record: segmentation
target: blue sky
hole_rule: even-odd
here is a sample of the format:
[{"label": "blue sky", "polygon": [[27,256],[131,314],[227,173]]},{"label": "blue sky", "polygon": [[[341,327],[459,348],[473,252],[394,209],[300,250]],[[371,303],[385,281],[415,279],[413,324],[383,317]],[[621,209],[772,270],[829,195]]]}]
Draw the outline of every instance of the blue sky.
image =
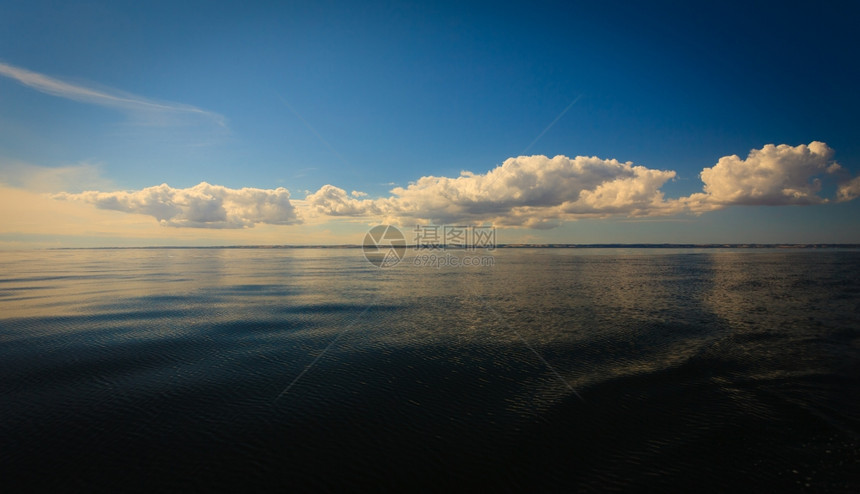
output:
[{"label": "blue sky", "polygon": [[[860,172],[860,95],[856,89],[860,68],[859,8],[855,3],[727,2],[585,2],[537,3],[459,2],[296,2],[30,2],[4,1],[0,34],[0,182],[6,189],[7,220],[0,220],[0,241],[9,246],[358,242],[368,225],[382,221],[407,223],[452,221],[498,225],[500,241],[609,242],[860,242],[856,177]],[[629,201],[596,199],[584,205],[583,189],[598,197],[608,184],[652,188]],[[754,167],[781,170],[766,187],[729,179]],[[568,183],[560,178],[584,172],[576,157],[598,157],[604,182],[581,176]],[[699,173],[733,154],[741,161],[721,168],[706,199]],[[247,204],[245,188],[259,189],[255,196],[269,206],[238,210],[235,204]],[[675,174],[656,178],[612,164],[608,160]],[[465,170],[481,176],[501,166],[495,179],[452,182]],[[505,160],[534,155],[570,157],[563,163]],[[64,230],[40,218],[65,215],[78,227]],[[567,189],[535,192],[535,188],[559,182]],[[811,154],[801,145],[827,144]],[[762,150],[760,159],[746,160],[751,150]],[[438,178],[411,190],[424,177]],[[768,144],[792,149],[765,151]],[[203,182],[222,189],[194,188]],[[165,183],[170,189],[144,192]]]}]

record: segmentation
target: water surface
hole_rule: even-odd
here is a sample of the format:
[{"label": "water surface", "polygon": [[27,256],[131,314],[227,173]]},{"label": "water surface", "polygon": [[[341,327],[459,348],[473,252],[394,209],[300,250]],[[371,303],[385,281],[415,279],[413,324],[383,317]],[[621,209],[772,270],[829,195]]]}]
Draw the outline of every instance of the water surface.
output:
[{"label": "water surface", "polygon": [[376,269],[355,249],[126,249],[0,252],[0,484],[71,490],[229,490],[252,487],[339,488],[363,484],[395,489],[455,487],[589,491],[651,489],[741,490],[854,492],[859,487],[857,438],[860,420],[860,252],[847,250],[498,249],[492,266],[418,267],[408,258],[393,268]]}]

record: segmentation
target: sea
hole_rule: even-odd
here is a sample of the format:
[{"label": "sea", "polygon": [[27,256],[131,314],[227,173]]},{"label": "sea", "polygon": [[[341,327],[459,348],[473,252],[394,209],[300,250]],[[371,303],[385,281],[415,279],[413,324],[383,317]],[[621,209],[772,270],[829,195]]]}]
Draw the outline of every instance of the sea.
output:
[{"label": "sea", "polygon": [[367,261],[360,248],[159,248],[0,251],[0,490],[80,492],[338,491],[368,488],[379,491],[574,492],[860,492],[860,249],[500,248],[475,252],[409,250],[381,267]]}]

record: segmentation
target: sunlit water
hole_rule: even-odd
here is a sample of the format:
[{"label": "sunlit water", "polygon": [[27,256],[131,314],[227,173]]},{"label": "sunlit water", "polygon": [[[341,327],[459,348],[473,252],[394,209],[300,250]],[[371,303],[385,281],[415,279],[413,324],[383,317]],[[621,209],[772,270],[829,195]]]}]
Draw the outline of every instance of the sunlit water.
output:
[{"label": "sunlit water", "polygon": [[0,485],[73,490],[234,490],[251,487],[341,488],[363,484],[395,489],[466,487],[488,489],[604,491],[645,488],[699,491],[858,491],[858,437],[860,430],[860,252],[845,250],[500,249],[493,252],[495,266],[445,267],[414,266],[408,258],[393,268],[372,267],[357,249],[157,249],[153,250],[92,250],[0,253]]}]

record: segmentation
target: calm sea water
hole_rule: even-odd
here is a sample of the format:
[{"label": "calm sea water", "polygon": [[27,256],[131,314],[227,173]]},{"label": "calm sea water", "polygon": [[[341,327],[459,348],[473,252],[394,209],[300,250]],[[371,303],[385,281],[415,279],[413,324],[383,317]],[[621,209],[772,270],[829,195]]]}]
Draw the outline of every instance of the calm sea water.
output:
[{"label": "calm sea water", "polygon": [[415,266],[408,258],[393,268],[376,269],[355,249],[159,249],[0,252],[0,486],[70,490],[235,490],[248,487],[343,488],[362,484],[394,489],[603,490],[798,491],[856,492],[860,486],[860,252],[837,250],[597,250],[501,249],[493,252],[494,266],[443,267]]}]

